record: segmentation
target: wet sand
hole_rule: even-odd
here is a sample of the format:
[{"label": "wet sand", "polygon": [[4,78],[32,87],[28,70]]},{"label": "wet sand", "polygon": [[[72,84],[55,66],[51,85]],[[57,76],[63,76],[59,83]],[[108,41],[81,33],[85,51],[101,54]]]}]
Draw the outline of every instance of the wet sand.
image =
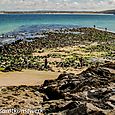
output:
[{"label": "wet sand", "polygon": [[31,70],[24,70],[21,72],[10,72],[6,73],[0,72],[0,86],[12,86],[27,85],[33,85],[31,86],[36,85],[40,85],[47,79],[56,79],[60,73],[56,72],[47,72],[43,71]]}]

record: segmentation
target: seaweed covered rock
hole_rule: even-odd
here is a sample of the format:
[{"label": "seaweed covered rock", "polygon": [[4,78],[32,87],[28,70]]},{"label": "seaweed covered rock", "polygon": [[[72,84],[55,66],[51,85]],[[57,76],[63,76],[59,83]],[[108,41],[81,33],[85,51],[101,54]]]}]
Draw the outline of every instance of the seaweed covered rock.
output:
[{"label": "seaweed covered rock", "polygon": [[16,67],[8,66],[3,70],[2,71],[2,72],[6,72],[15,71],[22,71],[22,68],[20,67]]}]

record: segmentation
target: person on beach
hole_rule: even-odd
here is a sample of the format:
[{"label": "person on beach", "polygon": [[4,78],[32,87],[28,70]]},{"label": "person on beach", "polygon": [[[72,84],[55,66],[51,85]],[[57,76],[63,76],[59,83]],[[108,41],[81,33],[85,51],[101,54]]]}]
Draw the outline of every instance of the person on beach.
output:
[{"label": "person on beach", "polygon": [[96,25],[94,25],[94,28],[96,28]]},{"label": "person on beach", "polygon": [[45,61],[44,68],[47,68],[48,66],[48,62],[47,57],[45,57]]},{"label": "person on beach", "polygon": [[109,29],[105,28],[105,32],[106,31]]}]

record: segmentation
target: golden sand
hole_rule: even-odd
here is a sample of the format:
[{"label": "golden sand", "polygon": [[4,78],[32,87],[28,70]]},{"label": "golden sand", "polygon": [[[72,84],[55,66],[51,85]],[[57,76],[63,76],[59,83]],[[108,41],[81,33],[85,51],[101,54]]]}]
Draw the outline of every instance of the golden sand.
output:
[{"label": "golden sand", "polygon": [[21,72],[10,72],[6,73],[0,72],[0,86],[12,86],[27,85],[40,85],[45,81],[43,80],[56,79],[60,73],[56,72],[48,72],[44,71],[30,70],[24,70]]}]

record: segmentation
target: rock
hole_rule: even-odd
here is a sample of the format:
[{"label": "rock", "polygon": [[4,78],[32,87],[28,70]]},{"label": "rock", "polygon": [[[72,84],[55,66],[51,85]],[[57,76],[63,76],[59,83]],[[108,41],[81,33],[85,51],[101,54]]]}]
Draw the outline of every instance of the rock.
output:
[{"label": "rock", "polygon": [[69,83],[62,85],[59,89],[59,90],[63,90],[67,89],[72,90],[75,88],[76,84],[74,83]]},{"label": "rock", "polygon": [[90,98],[101,100],[106,99],[108,99],[110,95],[111,92],[112,94],[112,90],[110,89],[108,89],[104,88],[106,89],[96,90],[92,90],[88,91],[88,95],[86,95]]},{"label": "rock", "polygon": [[[114,76],[114,74],[112,74],[107,70],[100,67],[91,67],[86,70],[78,75],[65,73],[61,74],[56,80],[46,80],[43,85],[39,86],[24,86],[26,85],[21,86],[17,86],[3,87],[3,91],[1,86],[0,90],[1,88],[0,95],[0,99],[5,102],[3,106],[12,107],[16,105],[18,101],[19,102],[18,104],[25,107],[38,107],[38,104],[44,110],[45,114],[57,114],[59,113],[63,115],[104,115],[109,112],[115,113],[114,112],[115,103],[114,96],[115,92],[114,85],[114,81],[112,80]],[[31,103],[27,103],[30,99],[31,97],[31,102],[29,101]],[[18,108],[21,106],[16,106]],[[7,92],[7,94],[4,93]]]},{"label": "rock", "polygon": [[38,102],[34,101],[30,101],[30,104],[36,106],[38,106]]},{"label": "rock", "polygon": [[[65,77],[65,78],[68,78],[67,74],[65,73],[64,74],[61,74],[58,76],[57,80],[62,80]],[[65,76],[66,76],[66,77]]]},{"label": "rock", "polygon": [[99,103],[94,103],[95,106],[104,110],[112,110],[114,108],[107,103],[105,102],[97,102]]},{"label": "rock", "polygon": [[23,100],[17,103],[21,104],[24,104],[25,102],[25,100]]},{"label": "rock", "polygon": [[25,93],[25,96],[29,97],[31,96],[27,93]]},{"label": "rock", "polygon": [[104,98],[105,95],[102,94],[103,92],[99,90],[100,91],[90,90],[92,91],[88,91],[88,96],[89,98],[98,99],[98,100]]},{"label": "rock", "polygon": [[1,86],[0,91],[5,92],[9,91],[8,90],[7,87],[2,87]]},{"label": "rock", "polygon": [[8,72],[12,71],[12,70],[11,66],[7,66],[2,72]]},{"label": "rock", "polygon": [[48,101],[49,99],[45,94],[43,97],[43,101]]},{"label": "rock", "polygon": [[15,67],[12,67],[12,70],[15,71],[22,71],[22,68],[20,67],[21,68],[17,67],[19,68]]},{"label": "rock", "polygon": [[[54,83],[52,80],[52,82],[45,84],[48,86],[43,86],[42,89],[43,89],[42,92],[44,92],[46,96],[45,96],[44,100],[46,101],[58,99],[63,99],[66,101],[74,101],[70,103],[66,105],[62,106],[54,105],[56,106],[50,106],[53,108],[49,111],[52,113],[53,112],[63,111],[66,113],[64,114],[72,115],[79,113],[78,115],[85,114],[104,115],[103,110],[104,111],[107,110],[112,110],[113,108],[114,107],[107,103],[107,101],[112,94],[113,96],[113,92],[112,89],[108,89],[109,84],[112,74],[108,70],[101,68],[97,68],[91,67],[93,68],[89,68],[85,71],[78,75],[70,74],[65,73],[60,75],[55,81]],[[81,104],[83,104],[85,108],[85,106],[82,102],[89,102],[94,105],[94,108],[97,108],[88,112],[90,112],[89,114],[86,110],[88,109],[81,109],[84,110],[84,114],[82,111],[82,114],[79,108]],[[61,92],[64,92],[65,97],[61,95],[64,94]],[[75,101],[81,101],[79,102],[81,103],[77,103]],[[111,100],[111,104],[113,102],[114,104],[113,100]],[[100,111],[101,108],[103,111]],[[53,95],[50,95],[51,94]],[[77,113],[76,112],[77,110]]]},{"label": "rock", "polygon": [[65,110],[69,109],[73,109],[79,106],[81,104],[76,102],[75,102],[71,102],[64,107],[62,108]]},{"label": "rock", "polygon": [[9,103],[6,101],[2,101],[2,105],[3,104],[7,105]]},{"label": "rock", "polygon": [[59,113],[59,112],[63,115],[87,115],[87,108],[85,104],[82,104],[78,102],[71,102],[68,104],[59,104],[59,105],[55,103],[50,104],[50,106],[46,111],[46,113],[53,113],[51,114],[55,113]]},{"label": "rock", "polygon": [[50,87],[51,86],[47,87],[48,88],[44,89],[44,92],[50,100],[63,99],[65,98],[65,95],[56,88]]},{"label": "rock", "polygon": [[7,89],[11,91],[13,91],[15,88],[15,86],[8,86]]},{"label": "rock", "polygon": [[75,93],[80,91],[81,89],[82,88],[91,82],[87,81],[89,80],[84,80],[86,81],[83,81],[77,84],[75,88],[72,90],[70,90],[70,93]]},{"label": "rock", "polygon": [[43,84],[43,86],[47,86],[51,84],[50,83],[54,82],[54,80],[45,80]]},{"label": "rock", "polygon": [[115,69],[115,62],[108,62],[103,65],[101,66],[103,67],[112,68],[110,69]]},{"label": "rock", "polygon": [[92,77],[96,75],[98,77],[103,77],[108,78],[111,74],[109,70],[102,68],[98,67],[100,68],[90,67],[92,68],[89,68],[85,71],[80,74],[81,75],[85,77]]},{"label": "rock", "polygon": [[3,98],[5,98],[9,100],[15,99],[13,98],[15,97],[9,95],[9,96]]},{"label": "rock", "polygon": [[106,114],[101,111],[92,111],[87,114],[89,115],[104,115]]},{"label": "rock", "polygon": [[41,95],[40,94],[40,93],[41,92],[37,91],[33,93],[37,96]]},{"label": "rock", "polygon": [[115,95],[114,95],[110,97],[109,100],[111,103],[112,104],[115,106]]},{"label": "rock", "polygon": [[25,85],[20,85],[22,86],[19,86],[16,88],[24,91],[29,88]]},{"label": "rock", "polygon": [[19,92],[15,92],[13,93],[12,94],[12,95],[17,96],[21,95],[20,94]]},{"label": "rock", "polygon": [[20,108],[20,105],[17,104],[12,107],[16,108]]},{"label": "rock", "polygon": [[64,107],[62,108],[67,111],[63,112],[64,114],[69,115],[87,115],[87,108],[85,104],[80,104],[76,102],[72,102],[70,103]]},{"label": "rock", "polygon": [[100,76],[105,77],[107,77],[108,78],[110,74],[111,74],[109,70],[101,68],[98,68],[94,70],[94,74],[95,73]]},{"label": "rock", "polygon": [[72,101],[83,101],[87,99],[83,97],[75,94],[76,95],[71,95],[70,93],[70,96],[68,97],[70,97]]}]

